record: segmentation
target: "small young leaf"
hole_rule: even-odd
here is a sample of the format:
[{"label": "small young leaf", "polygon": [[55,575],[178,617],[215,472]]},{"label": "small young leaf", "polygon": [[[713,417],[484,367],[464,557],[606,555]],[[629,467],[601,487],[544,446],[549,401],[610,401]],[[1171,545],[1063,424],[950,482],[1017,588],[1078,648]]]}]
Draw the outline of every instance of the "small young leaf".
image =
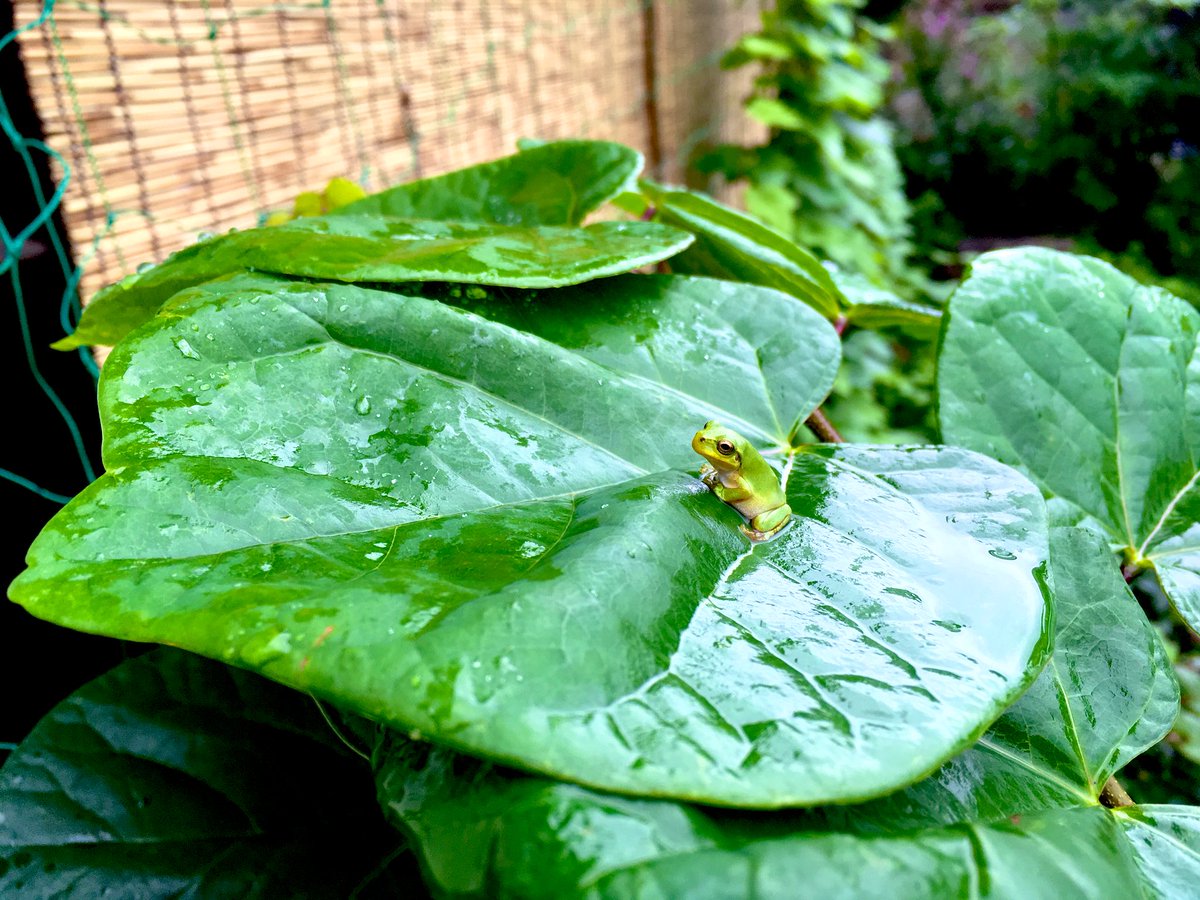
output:
[{"label": "small young leaf", "polygon": [[923,340],[935,337],[941,323],[942,314],[940,309],[904,300],[892,292],[880,288],[861,275],[844,271],[833,272],[834,282],[850,304],[845,312],[847,322],[860,328],[873,329],[895,327]]}]

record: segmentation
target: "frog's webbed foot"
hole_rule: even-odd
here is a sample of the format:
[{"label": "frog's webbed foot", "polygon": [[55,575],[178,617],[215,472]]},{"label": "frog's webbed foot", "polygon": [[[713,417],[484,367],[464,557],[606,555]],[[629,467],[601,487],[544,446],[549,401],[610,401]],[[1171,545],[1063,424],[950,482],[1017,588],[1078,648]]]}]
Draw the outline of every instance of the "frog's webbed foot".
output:
[{"label": "frog's webbed foot", "polygon": [[775,509],[759,515],[751,519],[749,523],[740,526],[742,532],[753,541],[759,542],[770,540],[780,533],[789,523],[792,517],[792,511],[789,505],[784,504]]},{"label": "frog's webbed foot", "polygon": [[775,527],[765,531],[760,531],[752,528],[745,524],[739,525],[739,529],[752,541],[757,542],[764,542],[772,539],[776,536],[786,527],[790,520],[785,520]]},{"label": "frog's webbed foot", "polygon": [[699,473],[700,479],[712,490],[719,480],[718,473],[712,465],[706,462],[701,467]]}]

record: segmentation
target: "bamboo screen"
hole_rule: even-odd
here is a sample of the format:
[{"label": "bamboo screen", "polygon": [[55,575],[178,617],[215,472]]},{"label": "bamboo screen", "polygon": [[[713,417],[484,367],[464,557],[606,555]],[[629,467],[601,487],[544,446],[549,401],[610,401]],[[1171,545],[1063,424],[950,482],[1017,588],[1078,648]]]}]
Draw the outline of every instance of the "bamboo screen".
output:
[{"label": "bamboo screen", "polygon": [[[63,207],[67,228],[83,271],[82,296],[195,240],[199,233],[253,226],[262,212],[289,207],[293,196],[343,174],[373,189],[511,153],[518,138],[594,137],[625,142],[645,152],[653,173],[669,181],[683,181],[688,154],[698,143],[757,139],[740,106],[750,75],[718,71],[720,53],[758,22],[760,0],[336,0],[275,4],[265,0],[58,0],[46,21],[21,36],[21,51],[48,142],[72,169]],[[16,0],[17,25],[38,20],[42,0]]]}]

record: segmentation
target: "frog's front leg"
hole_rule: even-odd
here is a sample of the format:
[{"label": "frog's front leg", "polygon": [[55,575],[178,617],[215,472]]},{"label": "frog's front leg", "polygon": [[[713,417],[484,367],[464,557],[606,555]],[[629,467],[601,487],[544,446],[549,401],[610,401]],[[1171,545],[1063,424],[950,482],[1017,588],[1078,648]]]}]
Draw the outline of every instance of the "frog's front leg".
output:
[{"label": "frog's front leg", "polygon": [[749,524],[740,526],[742,532],[754,541],[763,541],[778,533],[790,520],[792,513],[791,507],[786,503],[774,509],[761,513],[750,520]]},{"label": "frog's front leg", "polygon": [[719,476],[714,466],[707,462],[700,467],[699,476],[703,483],[711,489],[718,480]]},{"label": "frog's front leg", "polygon": [[741,501],[748,500],[755,496],[753,489],[738,474],[726,475],[729,481],[719,478],[710,483],[710,487],[715,495],[724,502],[735,506]]}]

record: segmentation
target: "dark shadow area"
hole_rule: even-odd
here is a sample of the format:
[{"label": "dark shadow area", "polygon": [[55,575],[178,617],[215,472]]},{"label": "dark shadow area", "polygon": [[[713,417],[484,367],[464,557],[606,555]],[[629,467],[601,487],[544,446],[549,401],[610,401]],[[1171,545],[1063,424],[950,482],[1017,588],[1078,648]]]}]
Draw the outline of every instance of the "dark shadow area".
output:
[{"label": "dark shadow area", "polygon": [[[76,633],[38,620],[7,600],[0,607],[0,631],[6,646],[0,657],[0,684],[4,685],[0,741],[17,743],[52,705],[124,657],[120,642]],[[12,271],[0,277],[0,300],[5,324],[0,329],[0,352],[9,405],[0,465],[54,493],[72,496],[88,483],[65,421],[37,382],[28,359],[19,318],[18,299]],[[95,383],[77,355],[50,350],[48,344],[62,335],[59,310],[67,279],[45,228],[32,235],[16,265],[36,366],[76,421],[94,469],[99,472],[100,429],[96,409]],[[45,523],[60,506],[6,479],[0,479],[0,507],[6,520],[5,537],[0,550],[0,579],[6,587],[23,570],[25,551]],[[21,158],[7,136],[0,136],[0,172],[6,173],[0,194],[0,220],[11,234],[19,231],[37,216],[40,205]],[[26,137],[42,137],[41,125],[33,106],[15,41],[0,51],[0,88],[17,132]],[[50,198],[54,189],[46,157],[33,153],[44,197]],[[0,2],[0,35],[13,29],[13,5]],[[66,240],[61,221],[56,214],[50,225]]]}]

